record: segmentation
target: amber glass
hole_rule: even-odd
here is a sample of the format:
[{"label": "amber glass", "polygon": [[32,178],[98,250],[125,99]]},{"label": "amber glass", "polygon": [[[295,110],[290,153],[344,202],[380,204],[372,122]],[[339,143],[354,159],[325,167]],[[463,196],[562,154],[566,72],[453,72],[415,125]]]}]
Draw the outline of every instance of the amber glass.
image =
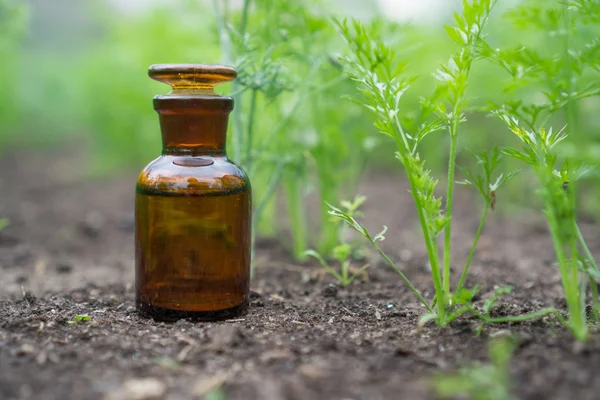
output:
[{"label": "amber glass", "polygon": [[157,65],[149,67],[149,75],[154,79],[170,84],[173,89],[169,94],[154,97],[154,107],[159,116],[163,142],[162,155],[148,165],[139,176],[136,189],[136,304],[141,313],[160,319],[192,318],[205,320],[220,319],[238,315],[246,306],[249,293],[251,229],[251,200],[250,183],[244,171],[227,158],[225,147],[228,116],[233,108],[233,98],[218,96],[213,89],[214,85],[236,78],[235,70],[231,67],[198,65]]}]

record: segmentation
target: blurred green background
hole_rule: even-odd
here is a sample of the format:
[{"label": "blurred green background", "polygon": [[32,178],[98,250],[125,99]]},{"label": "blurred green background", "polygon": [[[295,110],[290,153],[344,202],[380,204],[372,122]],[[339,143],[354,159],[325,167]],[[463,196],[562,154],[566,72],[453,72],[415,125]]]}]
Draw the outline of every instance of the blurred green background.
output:
[{"label": "blurred green background", "polygon": [[[331,18],[352,16],[376,21],[385,40],[396,44],[399,56],[407,60],[410,71],[421,76],[406,95],[405,106],[417,112],[419,99],[435,88],[430,75],[454,50],[443,28],[461,1],[439,0],[328,0],[270,1],[138,0],[0,0],[0,88],[0,151],[6,153],[21,148],[44,148],[76,142],[89,156],[89,175],[110,175],[122,168],[138,169],[160,154],[160,131],[151,100],[154,95],[167,92],[167,87],[146,77],[147,66],[157,63],[231,63],[240,69],[240,82],[221,88],[222,93],[235,93],[236,109],[230,120],[229,155],[248,170],[254,185],[257,229],[263,237],[277,233],[275,202],[278,196],[285,197],[293,240],[291,250],[300,259],[308,246],[317,246],[326,254],[337,244],[338,230],[326,223],[326,209],[322,206],[318,239],[310,241],[306,218],[305,197],[312,193],[331,203],[353,196],[366,168],[401,172],[386,140],[374,130],[370,114],[343,97],[355,90],[355,85],[345,77],[337,59],[346,49],[330,23]],[[496,121],[477,109],[490,101],[501,103],[514,98],[535,101],[543,91],[540,85],[506,92],[507,75],[499,68],[482,61],[474,72],[470,89],[476,100],[461,133],[459,161],[463,166],[473,162],[468,150],[478,151],[514,142],[514,138]],[[521,0],[501,1],[489,26],[489,42],[500,48],[527,45],[550,57],[558,51],[548,29],[520,29],[506,19],[506,13]],[[564,153],[596,165],[600,159],[600,135],[596,128],[599,118],[597,97],[580,100],[577,110],[577,133],[563,147]],[[422,153],[435,173],[446,170],[447,135],[440,133],[429,138]],[[586,214],[598,215],[596,177],[593,173],[581,199]],[[531,196],[522,190],[532,177],[523,174],[502,199],[517,206]],[[582,29],[577,41],[585,44],[598,35],[597,24]],[[559,129],[565,122],[559,117],[552,121]],[[517,166],[507,162],[507,170]]]}]

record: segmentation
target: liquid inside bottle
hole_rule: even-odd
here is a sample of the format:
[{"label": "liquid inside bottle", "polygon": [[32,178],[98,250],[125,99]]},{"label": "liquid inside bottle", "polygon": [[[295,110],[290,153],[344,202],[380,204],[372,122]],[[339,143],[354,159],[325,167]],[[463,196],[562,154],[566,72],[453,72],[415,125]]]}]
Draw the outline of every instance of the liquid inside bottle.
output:
[{"label": "liquid inside bottle", "polygon": [[210,320],[235,316],[245,309],[249,291],[251,231],[251,193],[250,184],[243,170],[228,159],[225,150],[225,139],[228,115],[233,106],[232,98],[217,96],[212,89],[215,83],[235,78],[235,70],[227,67],[194,65],[159,65],[150,67],[150,77],[173,85],[173,91],[168,95],[154,97],[155,108],[159,114],[163,139],[163,154],[147,166],[139,176],[136,191],[136,304],[141,313],[161,319],[173,319],[187,317]]}]

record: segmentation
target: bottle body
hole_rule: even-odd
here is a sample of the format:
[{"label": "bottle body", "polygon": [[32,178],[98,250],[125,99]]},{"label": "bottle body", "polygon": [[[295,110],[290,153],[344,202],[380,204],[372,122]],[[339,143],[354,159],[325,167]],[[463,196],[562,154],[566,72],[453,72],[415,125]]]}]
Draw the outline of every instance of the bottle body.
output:
[{"label": "bottle body", "polygon": [[190,317],[201,319],[217,319],[235,316],[244,309],[248,298],[250,273],[251,207],[251,190],[249,182],[244,172],[224,156],[219,157],[184,155],[177,156],[163,155],[146,167],[139,176],[136,189],[136,304],[142,313],[163,319]]}]

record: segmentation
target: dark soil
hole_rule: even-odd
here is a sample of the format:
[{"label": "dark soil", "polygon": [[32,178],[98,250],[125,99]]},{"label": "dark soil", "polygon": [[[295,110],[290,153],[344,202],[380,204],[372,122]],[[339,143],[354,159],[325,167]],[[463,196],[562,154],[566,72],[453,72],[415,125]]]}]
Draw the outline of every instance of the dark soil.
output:
[{"label": "dark soil", "polygon": [[[345,289],[330,286],[333,281],[316,267],[292,262],[280,243],[261,239],[256,254],[256,274],[249,311],[238,319],[216,323],[162,323],[140,317],[135,313],[133,293],[133,186],[136,173],[126,173],[109,180],[85,180],[81,174],[85,160],[54,155],[18,154],[0,160],[2,193],[0,215],[10,218],[10,226],[0,233],[0,399],[69,399],[198,398],[220,387],[226,399],[434,399],[430,384],[433,373],[448,372],[471,362],[487,362],[486,344],[491,336],[512,334],[519,342],[511,366],[515,394],[522,399],[600,399],[600,380],[595,377],[600,364],[600,336],[594,335],[586,345],[575,344],[566,331],[547,320],[521,324],[488,326],[478,338],[474,321],[465,320],[443,329],[428,325],[419,333],[416,320],[425,312],[396,274],[373,255],[368,255],[372,265],[367,278]],[[483,283],[482,302],[496,286],[513,285],[513,292],[500,300],[498,314],[518,314],[550,306],[564,308],[550,241],[541,215],[528,210],[505,220],[498,212],[491,218],[480,244],[468,284]],[[364,210],[373,231],[385,223],[390,227],[384,247],[427,297],[432,296],[427,265],[406,188],[394,174],[368,174],[361,190],[370,197]],[[463,264],[480,212],[469,191],[461,189],[458,195],[459,221],[455,226],[456,265]],[[594,226],[583,227],[596,254],[600,248],[600,238]],[[66,322],[81,314],[89,314],[90,321],[71,325]]]}]

